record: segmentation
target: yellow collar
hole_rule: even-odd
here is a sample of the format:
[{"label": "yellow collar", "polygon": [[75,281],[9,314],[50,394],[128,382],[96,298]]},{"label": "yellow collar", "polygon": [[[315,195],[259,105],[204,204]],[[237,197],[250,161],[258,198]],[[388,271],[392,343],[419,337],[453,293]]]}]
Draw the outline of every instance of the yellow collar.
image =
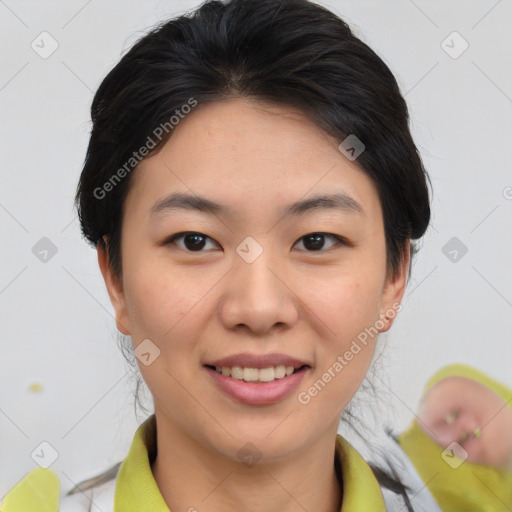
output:
[{"label": "yellow collar", "polygon": [[[150,510],[154,512],[170,512],[162,496],[151,471],[151,463],[154,459],[156,452],[156,418],[153,414],[137,429],[128,454],[121,465],[118,473],[115,492],[114,512],[121,512],[127,510]],[[336,456],[341,466],[343,478],[343,499],[341,512],[348,512],[358,510],[370,510],[374,512],[385,512],[385,505],[379,485],[371,469],[358,452],[341,435],[336,436]]]}]

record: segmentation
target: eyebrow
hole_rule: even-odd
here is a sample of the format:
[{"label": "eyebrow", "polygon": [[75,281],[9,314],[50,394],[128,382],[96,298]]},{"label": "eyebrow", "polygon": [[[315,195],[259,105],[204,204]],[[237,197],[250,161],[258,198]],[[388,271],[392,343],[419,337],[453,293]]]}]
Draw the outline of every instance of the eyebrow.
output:
[{"label": "eyebrow", "polygon": [[[234,216],[236,212],[230,207],[223,205],[204,197],[182,193],[174,193],[157,201],[150,211],[151,216],[168,213],[175,211],[189,210],[202,212],[211,215],[219,215]],[[286,217],[303,215],[308,212],[322,210],[337,210],[349,213],[353,213],[364,216],[364,210],[358,202],[346,193],[343,192],[339,193],[314,196],[308,199],[301,200],[291,204],[284,209],[282,215]]]}]

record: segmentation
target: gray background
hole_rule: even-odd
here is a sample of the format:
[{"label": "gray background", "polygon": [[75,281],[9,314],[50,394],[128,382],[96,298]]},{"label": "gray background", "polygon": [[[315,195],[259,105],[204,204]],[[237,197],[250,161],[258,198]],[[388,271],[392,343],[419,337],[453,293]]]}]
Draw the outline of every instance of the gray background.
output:
[{"label": "gray background", "polygon": [[[0,74],[1,151],[0,226],[2,233],[0,300],[2,333],[0,367],[0,497],[37,464],[31,455],[46,440],[59,455],[51,467],[57,472],[64,492],[81,480],[124,458],[136,427],[145,417],[133,413],[133,381],[115,342],[116,332],[112,309],[96,262],[96,252],[81,239],[72,201],[84,157],[90,127],[89,110],[94,91],[125,50],[154,23],[199,5],[191,1],[44,1],[0,0],[1,69]],[[376,385],[383,391],[379,400],[388,423],[399,431],[410,422],[424,383],[442,365],[453,362],[469,363],[511,386],[512,276],[512,30],[512,4],[511,0],[447,1],[333,1],[321,3],[338,13],[391,67],[410,106],[412,132],[434,184],[433,221],[416,261],[400,315],[388,336],[382,338],[384,353]],[[42,262],[35,253],[46,236],[55,247]],[[59,47],[44,59],[54,43]],[[470,47],[459,55],[466,40]],[[455,246],[445,245],[455,236]]]}]

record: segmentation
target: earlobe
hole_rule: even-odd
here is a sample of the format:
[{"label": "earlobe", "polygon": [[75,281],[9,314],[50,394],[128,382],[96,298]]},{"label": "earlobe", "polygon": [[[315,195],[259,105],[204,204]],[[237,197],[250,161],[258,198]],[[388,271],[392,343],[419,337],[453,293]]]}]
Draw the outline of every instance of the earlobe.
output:
[{"label": "earlobe", "polygon": [[126,335],[130,335],[129,320],[126,310],[126,304],[122,284],[113,274],[109,261],[108,247],[106,243],[106,235],[103,237],[104,243],[98,242],[96,246],[99,266],[112,304],[115,311],[116,326],[120,332]]},{"label": "earlobe", "polygon": [[410,241],[406,239],[403,258],[398,272],[393,276],[388,276],[386,280],[381,303],[380,322],[383,326],[379,330],[380,333],[385,332],[390,329],[397,314],[402,308],[401,301],[404,294],[409,272],[410,256]]}]

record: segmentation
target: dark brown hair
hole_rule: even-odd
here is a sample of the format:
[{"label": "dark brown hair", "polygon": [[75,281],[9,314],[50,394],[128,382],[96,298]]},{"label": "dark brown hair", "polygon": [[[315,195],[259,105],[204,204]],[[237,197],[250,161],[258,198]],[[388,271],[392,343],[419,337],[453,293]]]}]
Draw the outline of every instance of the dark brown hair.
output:
[{"label": "dark brown hair", "polygon": [[122,273],[120,242],[123,207],[136,166],[142,157],[137,151],[152,139],[154,153],[172,135],[172,128],[155,138],[155,131],[193,101],[199,104],[227,99],[236,95],[299,108],[322,128],[341,142],[349,135],[355,135],[366,147],[356,160],[360,167],[376,184],[383,211],[388,272],[396,273],[405,253],[406,241],[420,238],[428,226],[430,215],[427,175],[409,129],[408,109],[393,75],[381,58],[352,32],[347,24],[333,13],[307,0],[234,0],[227,2],[210,0],[191,13],[164,22],[140,39],[108,74],[96,92],[91,109],[93,126],[85,162],[77,190],[75,201],[84,237],[93,244],[107,242],[111,267],[118,278]]}]

